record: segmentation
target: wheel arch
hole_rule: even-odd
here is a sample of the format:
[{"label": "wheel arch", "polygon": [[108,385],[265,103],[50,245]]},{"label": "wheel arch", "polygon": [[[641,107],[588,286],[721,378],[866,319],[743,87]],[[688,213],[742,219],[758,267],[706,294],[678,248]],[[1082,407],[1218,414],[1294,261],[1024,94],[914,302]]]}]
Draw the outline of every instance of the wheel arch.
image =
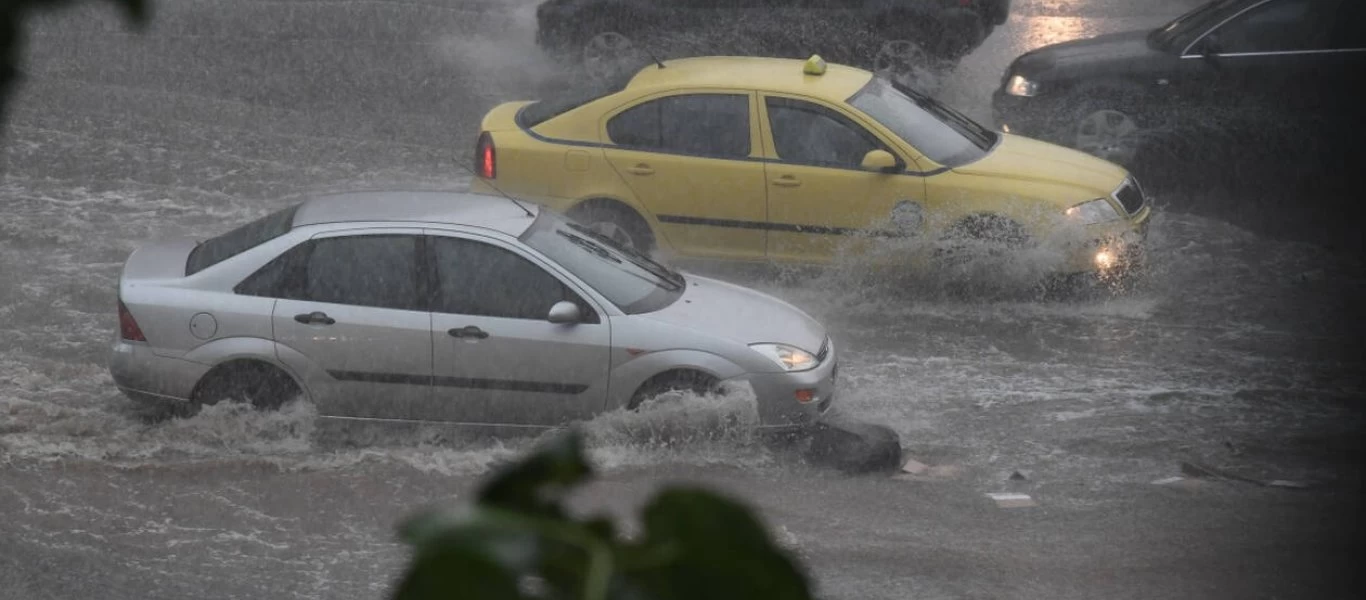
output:
[{"label": "wheel arch", "polygon": [[286,366],[276,361],[267,360],[257,356],[242,356],[227,359],[216,364],[205,373],[195,384],[189,395],[190,401],[197,401],[204,386],[216,378],[239,369],[262,367],[279,373],[288,379],[305,399],[311,401],[307,388]]},{"label": "wheel arch", "polygon": [[253,361],[265,364],[280,370],[290,377],[308,401],[314,400],[311,386],[307,384],[305,373],[301,373],[281,358],[277,343],[268,339],[249,337],[232,337],[215,340],[200,346],[189,352],[184,359],[212,366],[209,370],[195,382],[190,397],[199,390],[204,381],[228,363]]},{"label": "wheel arch", "polygon": [[612,385],[609,391],[607,410],[626,407],[642,386],[652,379],[673,371],[696,371],[722,381],[738,378],[747,374],[746,369],[718,355],[698,350],[683,350],[679,349],[648,353],[628,362],[613,367]]}]

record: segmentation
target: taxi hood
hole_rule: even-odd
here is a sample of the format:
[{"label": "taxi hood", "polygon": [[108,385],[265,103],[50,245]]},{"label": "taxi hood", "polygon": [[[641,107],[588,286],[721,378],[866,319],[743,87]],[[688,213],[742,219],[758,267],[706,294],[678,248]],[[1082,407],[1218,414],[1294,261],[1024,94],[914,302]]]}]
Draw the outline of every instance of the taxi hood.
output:
[{"label": "taxi hood", "polygon": [[1092,197],[1105,197],[1119,186],[1129,174],[1123,167],[1079,151],[1017,135],[997,134],[1002,136],[995,149],[983,158],[968,164],[952,168],[955,173],[1068,186],[1081,189]]},{"label": "taxi hood", "polygon": [[815,354],[819,351],[828,333],[823,325],[796,307],[775,297],[747,288],[713,279],[686,274],[687,288],[683,296],[666,308],[638,316],[745,344],[768,342],[787,344]]}]

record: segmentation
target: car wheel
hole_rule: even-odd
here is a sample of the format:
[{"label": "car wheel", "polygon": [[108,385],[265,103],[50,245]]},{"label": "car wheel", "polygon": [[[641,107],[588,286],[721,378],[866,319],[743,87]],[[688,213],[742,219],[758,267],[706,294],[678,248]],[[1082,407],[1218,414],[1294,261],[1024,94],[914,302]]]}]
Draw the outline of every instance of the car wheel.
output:
[{"label": "car wheel", "polygon": [[1030,237],[1021,224],[1010,219],[993,215],[974,215],[964,219],[946,231],[935,251],[935,257],[940,265],[947,268],[960,268],[976,260],[1001,258],[1024,247],[1029,243]]},{"label": "car wheel", "polygon": [[289,375],[272,365],[254,361],[236,361],[218,366],[203,378],[192,395],[189,414],[197,413],[200,407],[226,402],[239,402],[251,405],[260,410],[274,410],[301,394],[300,388]]},{"label": "car wheel", "polygon": [[570,211],[569,215],[591,231],[621,246],[646,254],[653,252],[655,248],[654,238],[647,223],[634,210],[612,201],[588,201]]},{"label": "car wheel", "polygon": [[1094,156],[1125,166],[1132,166],[1139,152],[1144,131],[1131,114],[1111,108],[1097,108],[1082,115],[1075,124],[1072,139],[1073,147]]},{"label": "car wheel", "polygon": [[931,91],[938,88],[943,66],[931,59],[929,55],[919,43],[905,39],[884,40],[872,60],[872,71],[882,77],[918,91]]},{"label": "car wheel", "polygon": [[627,407],[628,410],[636,410],[644,403],[666,393],[673,392],[688,392],[698,395],[708,395],[724,393],[719,380],[715,377],[699,371],[691,370],[677,370],[659,374],[646,381],[633,395]]},{"label": "car wheel", "polygon": [[629,37],[614,31],[599,32],[588,38],[582,49],[582,65],[585,72],[590,78],[599,81],[607,81],[618,77],[636,65],[639,59],[639,52]]}]

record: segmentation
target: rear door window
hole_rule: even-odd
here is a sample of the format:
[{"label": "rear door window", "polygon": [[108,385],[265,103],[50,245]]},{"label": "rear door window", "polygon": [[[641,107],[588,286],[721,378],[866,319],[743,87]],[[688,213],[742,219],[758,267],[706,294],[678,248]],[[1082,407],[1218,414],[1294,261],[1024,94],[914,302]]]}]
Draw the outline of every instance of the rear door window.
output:
[{"label": "rear door window", "polygon": [[743,158],[750,154],[750,123],[749,96],[745,94],[685,94],[657,99],[638,105],[615,116],[607,124],[608,137],[614,144],[637,149],[716,158]]},{"label": "rear door window", "polygon": [[406,310],[426,310],[419,284],[418,247],[421,237],[414,235],[366,235],[316,239],[292,248],[251,275],[234,289],[239,294],[340,304]]},{"label": "rear door window", "polygon": [[418,290],[418,276],[417,245],[420,238],[414,235],[366,235],[320,239],[315,241],[306,268],[304,296],[306,300],[350,305],[409,310],[424,309]]}]

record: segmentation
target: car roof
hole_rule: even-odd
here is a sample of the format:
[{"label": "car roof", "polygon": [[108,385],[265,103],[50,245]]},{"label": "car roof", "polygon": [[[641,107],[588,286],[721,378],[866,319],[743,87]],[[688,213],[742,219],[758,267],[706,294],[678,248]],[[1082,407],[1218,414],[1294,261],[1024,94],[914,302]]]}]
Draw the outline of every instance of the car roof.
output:
[{"label": "car roof", "polygon": [[644,88],[715,87],[741,88],[819,97],[840,102],[847,99],[869,82],[874,74],[865,70],[843,65],[828,64],[824,75],[808,75],[803,72],[805,60],[776,58],[735,56],[713,56],[676,59],[665,61],[663,69],[655,65],[644,67],[627,83],[627,89],[633,91]]},{"label": "car roof", "polygon": [[[419,190],[368,190],[315,195],[302,202],[294,217],[293,225],[297,227],[336,223],[363,222],[398,222],[446,225],[461,225],[494,229],[514,236],[524,232],[534,218],[506,197],[468,192]],[[539,205],[522,201],[522,205],[534,215],[539,213]]]}]

